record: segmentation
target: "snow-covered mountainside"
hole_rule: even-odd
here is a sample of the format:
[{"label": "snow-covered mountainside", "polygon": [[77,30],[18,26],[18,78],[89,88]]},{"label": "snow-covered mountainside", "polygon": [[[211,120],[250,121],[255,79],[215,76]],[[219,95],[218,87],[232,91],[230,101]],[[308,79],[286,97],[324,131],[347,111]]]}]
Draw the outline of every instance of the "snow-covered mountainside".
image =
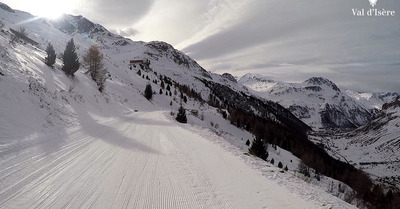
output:
[{"label": "snow-covered mountainside", "polygon": [[264,98],[277,102],[290,110],[295,115],[308,125],[317,128],[338,128],[351,129],[356,128],[367,123],[377,108],[387,101],[393,98],[396,94],[381,95],[377,94],[362,94],[350,91],[343,92],[338,88],[336,84],[326,78],[316,77],[311,78],[301,83],[290,83],[280,82],[265,78],[260,75],[248,74],[240,78],[239,82],[243,84],[257,93]]},{"label": "snow-covered mountainside", "polygon": [[330,155],[345,162],[348,162],[365,171],[371,174],[374,179],[395,187],[400,187],[399,165],[400,161],[399,149],[400,125],[400,111],[398,97],[398,93],[360,93],[349,90],[342,92],[333,82],[323,78],[311,78],[302,83],[290,83],[280,82],[257,75],[248,74],[239,79],[239,82],[251,89],[263,97],[277,102],[288,108],[295,115],[311,126],[318,128],[324,127],[345,128],[357,128],[347,133],[339,132],[335,129],[323,129],[311,134],[309,138],[317,144],[322,144]]},{"label": "snow-covered mountainside", "polygon": [[337,152],[339,153],[352,163],[356,163],[359,167],[368,172],[383,182],[395,183],[400,187],[400,104],[400,96],[391,102],[384,104],[381,112],[375,116],[369,123],[347,134],[338,136],[331,140]]},{"label": "snow-covered mountainside", "polygon": [[[252,111],[252,117],[261,116],[264,122],[292,130],[297,130],[297,134],[310,128],[280,105],[255,96],[228,74],[222,76],[208,72],[192,59],[165,42],[135,42],[115,34],[81,16],[66,15],[55,22],[33,16],[25,12],[14,10],[0,2],[0,19],[4,26],[0,30],[0,208],[241,208],[355,208],[325,191],[334,193],[341,198],[346,198],[346,192],[353,192],[345,184],[321,175],[319,181],[308,178],[308,183],[295,176],[300,159],[279,147],[268,147],[269,155],[268,162],[246,155],[248,148],[245,142],[254,136],[222,116],[228,106]],[[53,44],[58,55],[63,52],[66,44],[73,37],[80,60],[92,44],[99,45],[104,56],[104,64],[108,72],[104,90],[100,92],[83,65],[72,77],[63,73],[61,58],[57,59],[53,69],[44,64],[46,54],[44,50],[49,42]],[[186,108],[189,125],[183,125],[176,122],[173,117],[181,103]],[[11,44],[12,30],[17,31],[23,26],[34,45],[20,39]],[[147,100],[143,94],[147,84],[152,85],[153,99]],[[130,60],[148,60],[149,64],[129,65]],[[279,161],[289,168],[287,173],[276,166]],[[340,186],[347,189],[345,194],[331,188]]]}]

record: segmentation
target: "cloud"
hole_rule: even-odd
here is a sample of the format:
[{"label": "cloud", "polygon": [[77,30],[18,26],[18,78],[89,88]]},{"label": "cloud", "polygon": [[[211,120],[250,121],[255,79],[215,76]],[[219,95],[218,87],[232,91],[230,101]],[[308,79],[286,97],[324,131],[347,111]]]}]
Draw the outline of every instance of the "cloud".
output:
[{"label": "cloud", "polygon": [[144,16],[146,15],[151,8],[155,0],[148,0],[144,1],[140,0],[111,0],[113,1],[105,0],[80,0],[79,4],[73,12],[73,13],[77,14],[81,14],[92,20],[92,21],[100,23],[110,28],[116,28],[120,27],[124,28],[137,22]]},{"label": "cloud", "polygon": [[111,30],[112,32],[120,35],[125,37],[134,36],[138,33],[138,30],[137,30],[133,28],[124,28],[126,29],[112,30]]},{"label": "cloud", "polygon": [[165,41],[171,44],[176,45],[189,37],[196,32],[199,22],[201,22],[201,14],[207,10],[207,1],[199,0],[188,0],[184,1],[178,0],[156,0],[152,7],[148,12],[141,20],[134,24],[134,27],[140,32],[132,39],[138,40],[149,41],[158,40]]},{"label": "cloud", "polygon": [[274,77],[278,80],[300,82],[312,76],[324,76],[346,86],[376,90],[381,89],[400,91],[400,87],[395,80],[400,77],[399,63],[400,51],[400,5],[397,0],[378,1],[376,9],[396,10],[396,17],[354,17],[352,8],[367,10],[371,8],[367,0],[350,1],[346,0],[332,0],[328,1],[314,0],[206,0],[150,0],[146,1],[138,0],[76,0],[78,4],[74,12],[104,26],[109,29],[134,40],[147,41],[159,40],[168,42],[197,60],[205,69],[220,73],[228,72],[239,75],[249,72],[254,72]]},{"label": "cloud", "polygon": [[[315,0],[297,1],[284,1],[271,0],[269,1],[248,1],[245,12],[236,23],[215,33],[211,33],[203,38],[188,44],[183,50],[195,59],[207,69],[219,73],[228,72],[238,75],[248,72],[255,72],[266,75],[273,76],[278,80],[293,81],[302,81],[312,76],[323,76],[331,79],[336,78],[343,85],[374,90],[391,90],[400,91],[400,86],[396,86],[394,78],[399,78],[398,61],[400,54],[400,23],[397,17],[354,17],[351,8],[370,8],[368,1],[364,2],[339,0],[333,1],[319,1]],[[398,11],[400,16],[400,5],[394,0],[389,0],[377,6]]]}]

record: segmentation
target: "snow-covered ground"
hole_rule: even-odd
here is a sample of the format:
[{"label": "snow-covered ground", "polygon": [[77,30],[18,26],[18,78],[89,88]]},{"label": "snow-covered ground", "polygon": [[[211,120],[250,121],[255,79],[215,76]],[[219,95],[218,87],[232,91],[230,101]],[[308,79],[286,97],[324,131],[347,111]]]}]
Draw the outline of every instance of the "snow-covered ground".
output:
[{"label": "snow-covered ground", "polygon": [[[322,191],[318,195],[318,189],[297,178],[285,183],[287,187],[278,184],[279,179],[288,178],[287,174],[281,174],[278,169],[265,167],[270,171],[264,173],[247,165],[241,156],[236,156],[226,150],[229,145],[223,148],[213,141],[206,139],[194,131],[196,128],[187,128],[169,119],[163,111],[127,113],[119,117],[103,117],[89,113],[83,116],[82,126],[78,129],[66,130],[62,133],[54,133],[35,136],[1,151],[1,174],[0,207],[5,208],[333,208],[351,208],[351,206]],[[302,190],[289,191],[289,188]],[[200,133],[205,130],[197,129]]]}]

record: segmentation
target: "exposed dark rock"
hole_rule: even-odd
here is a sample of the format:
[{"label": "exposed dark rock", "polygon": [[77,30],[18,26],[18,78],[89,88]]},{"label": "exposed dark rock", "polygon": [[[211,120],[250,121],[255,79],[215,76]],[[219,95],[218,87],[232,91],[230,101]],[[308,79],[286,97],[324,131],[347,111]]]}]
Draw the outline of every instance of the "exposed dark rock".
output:
[{"label": "exposed dark rock", "polygon": [[232,75],[228,73],[224,73],[223,72],[222,77],[227,79],[235,83],[237,83],[237,82],[236,78]]},{"label": "exposed dark rock", "polygon": [[7,5],[3,3],[0,2],[0,8],[6,11],[13,13],[15,13],[15,11]]},{"label": "exposed dark rock", "polygon": [[174,61],[177,65],[182,65],[187,68],[196,70],[205,77],[210,78],[211,78],[210,74],[195,61],[188,56],[178,50],[174,49],[170,44],[163,42],[158,41],[149,42],[149,43],[145,45],[147,46],[154,50],[157,53],[151,52],[147,52],[148,55],[157,59],[163,56],[168,58]]},{"label": "exposed dark rock", "polygon": [[82,16],[64,15],[62,17],[58,19],[53,22],[56,26],[58,28],[62,31],[69,33],[74,33],[74,32],[91,34],[94,33],[104,32],[109,33],[103,26],[94,23]]},{"label": "exposed dark rock", "polygon": [[382,107],[383,110],[386,110],[390,108],[395,108],[400,107],[400,96],[398,96],[394,101],[389,103],[385,103]]},{"label": "exposed dark rock", "polygon": [[123,46],[130,45],[130,43],[126,40],[119,40],[111,44],[116,45]]},{"label": "exposed dark rock", "polygon": [[302,106],[296,105],[291,105],[288,109],[295,115],[300,119],[309,118],[311,117],[310,112],[311,111],[307,108]]},{"label": "exposed dark rock", "polygon": [[313,91],[317,92],[322,91],[322,88],[319,86],[308,86],[304,88],[307,90]]}]

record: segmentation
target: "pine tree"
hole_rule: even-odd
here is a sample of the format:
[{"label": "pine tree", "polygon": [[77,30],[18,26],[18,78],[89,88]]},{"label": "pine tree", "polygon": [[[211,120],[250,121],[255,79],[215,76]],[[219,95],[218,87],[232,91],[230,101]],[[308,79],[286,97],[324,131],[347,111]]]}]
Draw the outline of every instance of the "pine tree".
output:
[{"label": "pine tree", "polygon": [[56,54],[52,44],[50,43],[48,43],[48,45],[46,49],[47,57],[45,59],[45,63],[46,65],[52,67],[52,69],[54,65],[56,60]]},{"label": "pine tree", "polygon": [[257,138],[253,140],[253,144],[252,142],[250,149],[249,147],[249,153],[258,157],[264,160],[266,160],[268,156],[268,151],[267,153],[266,148],[263,140],[262,139],[257,137]]},{"label": "pine tree", "polygon": [[100,51],[100,47],[96,45],[92,45],[84,56],[83,59],[84,64],[88,66],[88,73],[89,71],[92,78],[97,84],[99,87],[99,91],[100,89],[101,93],[104,88],[104,82],[105,84],[107,70],[104,67],[103,59],[103,55]]},{"label": "pine tree", "polygon": [[178,113],[176,119],[178,122],[183,123],[187,123],[186,111],[185,110],[182,105],[181,105],[178,111]]},{"label": "pine tree", "polygon": [[63,71],[68,75],[72,75],[78,70],[80,65],[78,55],[77,57],[76,48],[73,39],[72,39],[67,43],[66,48],[63,54],[63,61],[64,65],[62,68]]},{"label": "pine tree", "polygon": [[151,100],[153,95],[153,93],[152,88],[150,83],[149,82],[146,86],[144,94],[146,98],[146,99]]},{"label": "pine tree", "polygon": [[280,162],[279,161],[278,166],[279,168],[283,168],[283,164]]},{"label": "pine tree", "polygon": [[246,145],[249,146],[250,146],[250,143],[249,138],[246,142]]}]

